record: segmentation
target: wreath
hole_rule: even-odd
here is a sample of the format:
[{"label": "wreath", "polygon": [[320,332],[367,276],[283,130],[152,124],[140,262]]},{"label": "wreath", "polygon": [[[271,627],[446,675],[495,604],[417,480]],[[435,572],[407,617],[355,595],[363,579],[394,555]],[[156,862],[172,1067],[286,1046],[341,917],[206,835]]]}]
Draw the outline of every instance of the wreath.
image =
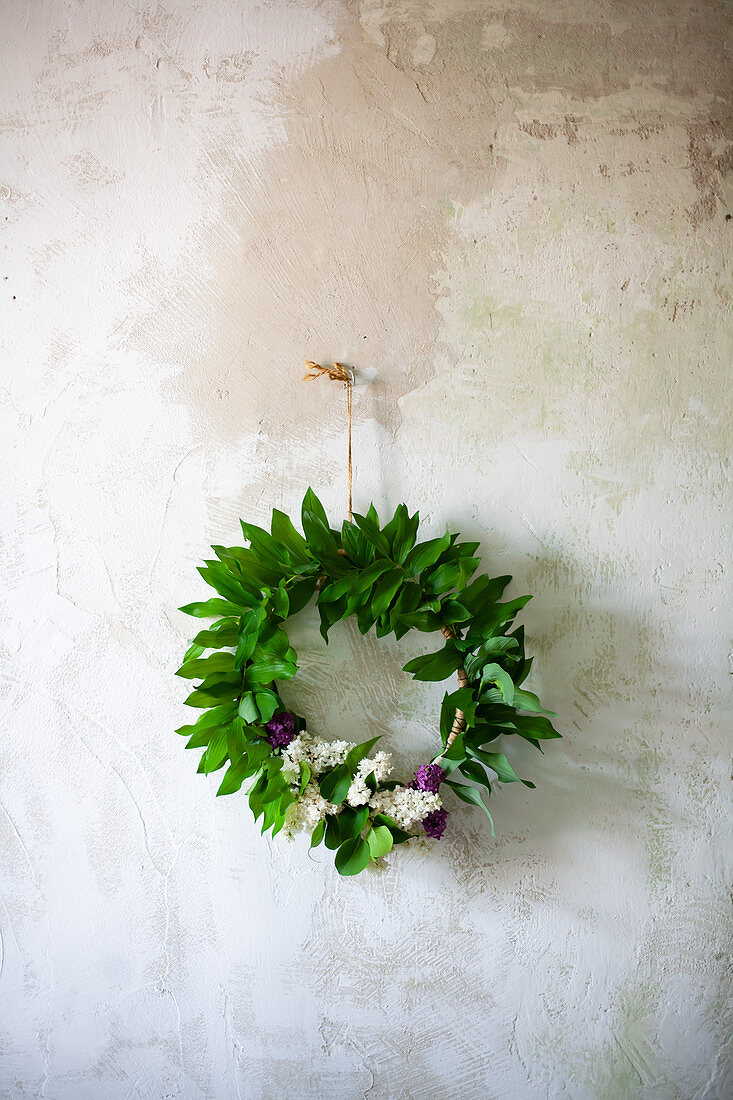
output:
[{"label": "wreath", "polygon": [[[343,875],[355,875],[399,845],[421,835],[440,839],[448,821],[442,792],[482,809],[494,825],[481,793],[491,794],[493,782],[534,784],[518,776],[505,754],[493,745],[497,738],[515,734],[540,749],[543,740],[559,737],[536,695],[522,687],[533,661],[524,654],[524,629],[511,624],[531,596],[498,602],[511,577],[475,576],[480,564],[476,542],[460,542],[456,533],[418,542],[419,517],[401,504],[383,528],[373,504],[365,515],[355,513],[339,530],[331,528],[321,502],[310,488],[302,503],[302,536],[284,512],[273,509],[270,532],[241,520],[246,546],[212,547],[217,560],[207,560],[198,572],[219,595],[180,608],[189,615],[217,620],[195,636],[176,675],[200,682],[184,702],[203,712],[195,723],[178,729],[190,749],[203,749],[198,771],[207,775],[228,765],[217,794],[233,794],[249,780],[248,802],[264,833],[311,831],[311,848],[323,843],[335,853],[336,869]],[[378,737],[359,744],[319,739],[308,732],[305,718],[285,707],[277,685],[297,675],[297,656],[284,626],[315,597],[324,641],[333,624],[354,615],[362,635],[374,628],[378,638],[393,633],[398,639],[411,630],[443,633],[444,646],[408,662],[403,669],[419,681],[442,681],[456,673],[459,687],[444,694],[440,713],[441,751],[404,783],[392,779],[390,754],[374,750]]]}]

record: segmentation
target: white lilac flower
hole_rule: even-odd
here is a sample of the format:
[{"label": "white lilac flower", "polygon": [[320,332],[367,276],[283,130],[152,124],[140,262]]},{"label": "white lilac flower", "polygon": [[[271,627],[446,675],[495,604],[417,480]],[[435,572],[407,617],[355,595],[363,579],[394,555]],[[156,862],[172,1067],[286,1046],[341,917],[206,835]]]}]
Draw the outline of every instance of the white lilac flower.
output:
[{"label": "white lilac flower", "polygon": [[314,775],[321,775],[326,771],[342,763],[350,749],[354,747],[353,743],[342,741],[331,742],[314,738],[306,733],[301,733],[282,752],[283,765],[285,772],[292,773],[298,771],[298,765],[302,762],[308,763]]},{"label": "white lilac flower", "polygon": [[347,794],[346,799],[350,807],[358,807],[366,804],[370,799],[372,792],[361,775],[357,774],[352,781]]},{"label": "white lilac flower", "polygon": [[392,770],[392,758],[391,754],[379,751],[374,757],[363,759],[359,765],[358,774],[365,778],[373,771],[377,782],[385,782],[389,777]]},{"label": "white lilac flower", "polygon": [[[294,738],[282,751],[283,768],[286,775],[295,776],[299,775],[299,765],[302,761],[308,763],[314,776],[318,776],[344,762],[349,751],[355,747],[354,743],[345,741],[328,741],[314,738],[304,732]],[[391,775],[392,765],[392,756],[385,752],[378,752],[372,757],[365,758],[359,763],[356,774],[364,779],[373,771],[377,782],[383,782]]]},{"label": "white lilac flower", "polygon": [[373,757],[367,757],[360,761],[348,792],[346,800],[350,806],[357,807],[367,804],[372,795],[372,791],[366,784],[366,778],[373,773],[377,782],[383,782],[388,778],[391,772],[391,754],[380,752]]},{"label": "white lilac flower", "polygon": [[442,800],[438,794],[404,787],[398,787],[391,791],[378,791],[370,800],[369,805],[374,813],[384,813],[393,819],[398,826],[405,830],[409,831],[422,822],[427,815],[441,808]]},{"label": "white lilac flower", "polygon": [[311,738],[305,733],[301,733],[282,751],[283,769],[282,775],[288,783],[293,784],[298,783],[300,778],[300,762],[310,763],[310,750]]},{"label": "white lilac flower", "polygon": [[287,809],[284,830],[286,836],[291,836],[296,832],[303,830],[311,830],[328,814],[337,814],[341,807],[337,807],[323,798],[316,784],[311,782],[307,785],[300,798]]},{"label": "white lilac flower", "polygon": [[354,747],[353,743],[342,741],[336,741],[330,742],[316,739],[310,746],[310,763],[314,774],[321,775],[326,771],[343,763],[349,751]]}]

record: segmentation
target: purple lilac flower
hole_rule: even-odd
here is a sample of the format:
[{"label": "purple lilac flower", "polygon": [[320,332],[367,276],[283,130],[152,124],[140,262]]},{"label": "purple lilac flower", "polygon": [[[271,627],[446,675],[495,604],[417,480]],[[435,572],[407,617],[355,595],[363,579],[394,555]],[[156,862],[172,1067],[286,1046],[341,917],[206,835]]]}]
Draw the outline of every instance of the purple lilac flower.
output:
[{"label": "purple lilac flower", "polygon": [[285,748],[293,741],[296,735],[295,728],[295,715],[289,712],[281,711],[274,715],[270,721],[266,723],[265,728],[268,732],[267,741],[274,748]]},{"label": "purple lilac flower", "polygon": [[444,808],[441,808],[430,812],[424,819],[422,823],[425,830],[426,835],[434,839],[440,839],[445,831],[448,813]]},{"label": "purple lilac flower", "polygon": [[446,775],[445,771],[437,764],[430,764],[428,765],[420,765],[415,773],[415,777],[409,784],[411,788],[433,793],[437,793],[441,784],[444,780]]}]

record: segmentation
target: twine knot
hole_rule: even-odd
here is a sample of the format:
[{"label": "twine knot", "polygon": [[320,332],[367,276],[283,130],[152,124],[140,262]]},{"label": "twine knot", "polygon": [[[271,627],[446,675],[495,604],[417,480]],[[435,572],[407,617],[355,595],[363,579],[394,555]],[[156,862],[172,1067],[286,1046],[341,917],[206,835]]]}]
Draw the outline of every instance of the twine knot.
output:
[{"label": "twine knot", "polygon": [[325,375],[330,379],[334,381],[341,381],[348,385],[353,385],[354,379],[353,372],[342,364],[337,362],[331,367],[326,367],[309,360],[305,360],[305,365],[311,370],[303,376],[303,380],[315,380]]}]

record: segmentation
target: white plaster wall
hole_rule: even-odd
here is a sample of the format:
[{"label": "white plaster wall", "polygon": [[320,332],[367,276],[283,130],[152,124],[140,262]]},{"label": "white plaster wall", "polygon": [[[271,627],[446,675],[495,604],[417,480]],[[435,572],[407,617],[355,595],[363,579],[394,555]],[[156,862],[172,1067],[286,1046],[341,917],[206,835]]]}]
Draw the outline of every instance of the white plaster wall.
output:
[{"label": "white plaster wall", "polygon": [[[14,1099],[160,1098],[585,1100],[727,1098],[733,1091],[725,962],[731,939],[725,889],[730,876],[728,668],[730,267],[725,175],[731,161],[724,3],[663,0],[415,0],[353,3],[238,0],[3,0],[0,97],[2,228],[2,632],[0,1094]],[[172,677],[192,626],[175,608],[203,591],[194,569],[210,543],[236,539],[239,514],[263,522],[274,505],[294,510],[310,481],[336,519],[344,512],[342,394],[300,381],[302,357],[347,360],[361,373],[355,400],[355,504],[419,506],[428,532],[449,525],[481,540],[488,568],[536,595],[524,615],[539,686],[566,737],[541,757],[526,745],[512,757],[539,789],[504,789],[495,797],[496,841],[475,813],[456,807],[442,844],[398,852],[384,872],[340,880],[327,853],[260,839],[242,796],[219,800],[176,735],[186,688]],[[434,749],[437,690],[416,686],[398,670],[420,639],[378,643],[344,627],[326,654],[308,617],[297,629],[304,671],[292,690],[317,727],[352,738],[383,731],[405,769]]]}]

